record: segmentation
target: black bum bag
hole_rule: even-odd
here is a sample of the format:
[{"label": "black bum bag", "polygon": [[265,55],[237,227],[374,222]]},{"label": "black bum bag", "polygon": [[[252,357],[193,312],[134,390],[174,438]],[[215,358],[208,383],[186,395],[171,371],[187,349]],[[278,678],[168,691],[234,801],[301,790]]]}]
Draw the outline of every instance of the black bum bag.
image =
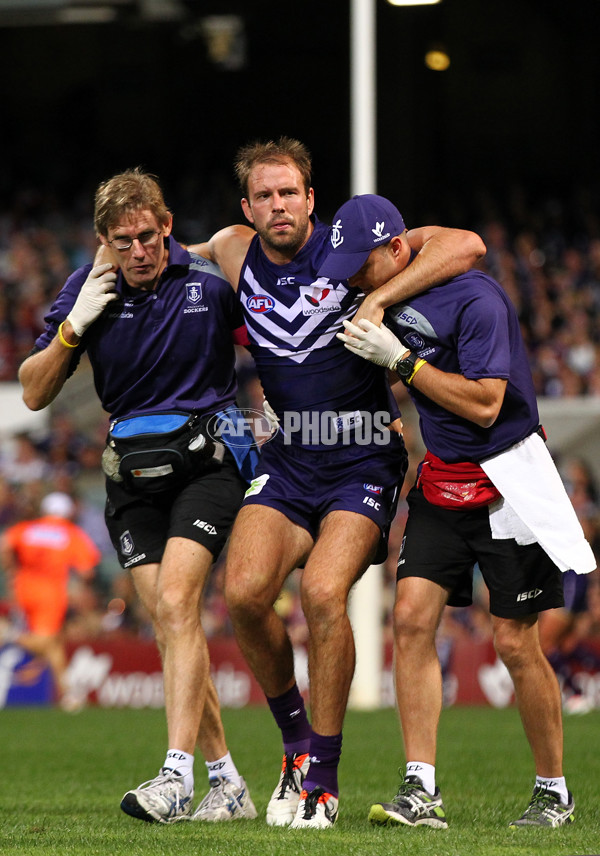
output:
[{"label": "black bum bag", "polygon": [[206,432],[206,420],[197,414],[179,411],[170,411],[122,418],[111,421],[107,439],[107,444],[102,457],[102,468],[108,478],[136,492],[156,493],[181,487],[196,476],[222,462],[225,449],[221,443],[213,441]]}]

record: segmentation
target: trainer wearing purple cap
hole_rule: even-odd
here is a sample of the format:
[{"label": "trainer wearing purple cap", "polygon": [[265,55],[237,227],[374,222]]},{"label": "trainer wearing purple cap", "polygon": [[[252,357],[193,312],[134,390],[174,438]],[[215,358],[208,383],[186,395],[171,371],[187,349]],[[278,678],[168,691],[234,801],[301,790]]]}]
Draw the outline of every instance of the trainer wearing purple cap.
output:
[{"label": "trainer wearing purple cap", "polygon": [[[571,568],[583,574],[594,570],[596,562],[540,433],[537,405],[517,313],[497,281],[473,269],[403,303],[388,307],[381,327],[364,318],[344,323],[347,333],[337,334],[350,352],[395,372],[404,382],[419,413],[421,430],[427,451],[409,496],[409,515],[399,561],[394,616],[396,688],[406,759],[406,775],[392,802],[373,804],[369,816],[372,823],[447,828],[445,810],[435,776],[437,731],[442,703],[441,673],[434,637],[445,606],[471,604],[473,568],[477,562],[489,591],[495,648],[513,680],[517,705],[536,766],[536,781],[529,807],[511,826],[558,826],[574,821],[574,801],[566,786],[562,768],[561,696],[556,678],[539,644],[537,612],[563,605],[561,571]],[[411,263],[413,257],[402,216],[389,200],[375,195],[353,196],[334,216],[330,252],[318,272],[331,280],[343,279],[373,296]]]},{"label": "trainer wearing purple cap", "polygon": [[319,270],[319,275],[341,280],[348,279],[354,275],[367,260],[372,250],[389,243],[394,236],[402,234],[406,229],[403,218],[398,210],[389,200],[377,195],[367,194],[359,196],[355,196],[341,207],[336,214],[332,225],[330,241],[333,249]]}]

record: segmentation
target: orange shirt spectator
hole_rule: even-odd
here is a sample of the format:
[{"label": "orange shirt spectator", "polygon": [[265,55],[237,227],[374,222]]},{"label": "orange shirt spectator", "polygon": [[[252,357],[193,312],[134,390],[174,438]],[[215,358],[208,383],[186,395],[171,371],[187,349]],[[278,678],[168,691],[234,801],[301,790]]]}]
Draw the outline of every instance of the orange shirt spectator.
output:
[{"label": "orange shirt spectator", "polygon": [[88,535],[68,518],[73,509],[73,502],[66,494],[52,493],[42,501],[42,518],[19,522],[6,530],[3,537],[5,558],[12,554],[7,563],[12,576],[12,590],[15,603],[25,614],[29,630],[33,633],[43,635],[57,634],[61,629],[68,606],[68,583],[70,571],[75,571],[88,578],[100,559],[100,552]]}]

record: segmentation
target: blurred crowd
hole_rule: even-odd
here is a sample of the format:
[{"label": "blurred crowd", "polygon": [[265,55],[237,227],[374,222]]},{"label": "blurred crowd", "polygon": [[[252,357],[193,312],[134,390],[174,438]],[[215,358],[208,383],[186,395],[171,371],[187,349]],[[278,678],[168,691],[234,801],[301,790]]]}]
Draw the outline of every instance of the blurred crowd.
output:
[{"label": "blurred crowd", "polygon": [[[556,397],[600,394],[600,213],[595,212],[593,201],[582,196],[566,204],[551,198],[527,205],[521,193],[513,191],[503,209],[483,195],[468,214],[431,215],[426,221],[476,229],[486,241],[487,254],[480,267],[498,279],[518,309],[529,352],[538,395]],[[96,244],[92,228],[91,193],[82,192],[80,201],[75,200],[67,208],[49,195],[33,190],[22,190],[5,210],[0,207],[0,381],[14,381],[20,361],[26,356],[43,323],[44,311],[71,271],[92,259]],[[169,200],[176,213],[174,234],[182,243],[203,240],[223,223],[224,212],[220,212],[218,224],[205,216],[192,216],[189,197],[183,193],[181,203]],[[241,220],[238,206],[231,203],[231,221]]]},{"label": "blurred crowd", "polygon": [[[567,208],[554,199],[527,208],[521,195],[515,193],[503,211],[484,198],[475,206],[469,222],[442,222],[476,229],[486,241],[487,254],[480,267],[501,282],[518,310],[539,397],[600,396],[600,224],[588,199],[582,201],[576,218],[569,219]],[[16,521],[36,516],[41,498],[51,490],[67,492],[77,503],[76,522],[92,537],[103,557],[94,577],[90,581],[74,580],[65,630],[68,638],[83,638],[99,634],[133,633],[151,635],[150,622],[138,603],[128,574],[120,572],[103,522],[103,482],[99,465],[107,424],[105,413],[83,427],[74,414],[54,406],[44,430],[0,437],[0,532]],[[18,368],[42,328],[45,311],[71,271],[92,259],[96,246],[87,192],[66,207],[48,195],[30,189],[19,193],[0,214],[0,382],[15,382]],[[570,458],[557,463],[590,542],[600,552],[600,492],[587,461]],[[589,578],[584,605],[558,634],[548,633],[548,646],[574,651],[582,638],[600,637],[600,588],[596,573]],[[441,655],[458,636],[489,638],[490,627],[483,584],[477,588],[476,604],[465,610],[448,610],[440,635]],[[405,494],[413,482],[420,446],[414,427],[406,426],[406,438],[412,461],[390,540],[390,554],[386,567],[386,631],[389,637],[396,565],[406,514]],[[231,632],[223,599],[223,558],[219,559],[206,595],[204,621],[209,636]],[[259,407],[263,397],[249,357],[239,351],[240,405]],[[296,594],[297,576],[293,575],[277,606],[292,626],[295,642],[304,641],[304,625]],[[209,216],[175,219],[174,235],[183,242],[205,239],[215,228]],[[11,607],[0,575],[0,609],[6,614]],[[405,390],[398,391],[401,407],[406,406]],[[177,201],[169,200],[177,214]]]}]

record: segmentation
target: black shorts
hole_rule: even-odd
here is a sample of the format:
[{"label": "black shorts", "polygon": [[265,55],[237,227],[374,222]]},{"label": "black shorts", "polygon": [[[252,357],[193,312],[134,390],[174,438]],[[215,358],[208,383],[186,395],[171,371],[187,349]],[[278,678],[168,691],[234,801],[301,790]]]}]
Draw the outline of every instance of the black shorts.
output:
[{"label": "black shorts", "polygon": [[224,546],[248,484],[241,477],[232,455],[227,450],[222,464],[196,478],[181,489],[150,495],[136,494],[107,479],[106,485],[107,495],[105,518],[108,530],[122,568],[161,562],[167,540],[172,537],[182,537],[204,545],[216,558]]},{"label": "black shorts", "polygon": [[430,504],[419,490],[412,488],[408,495],[409,513],[398,564],[397,579],[416,577],[431,580],[449,591],[448,604],[452,606],[469,606],[472,602],[473,568],[477,563],[490,594],[490,612],[500,618],[516,618],[564,605],[562,573],[537,543],[525,546],[518,545],[514,539],[492,539],[487,507],[465,511],[443,508]]}]

